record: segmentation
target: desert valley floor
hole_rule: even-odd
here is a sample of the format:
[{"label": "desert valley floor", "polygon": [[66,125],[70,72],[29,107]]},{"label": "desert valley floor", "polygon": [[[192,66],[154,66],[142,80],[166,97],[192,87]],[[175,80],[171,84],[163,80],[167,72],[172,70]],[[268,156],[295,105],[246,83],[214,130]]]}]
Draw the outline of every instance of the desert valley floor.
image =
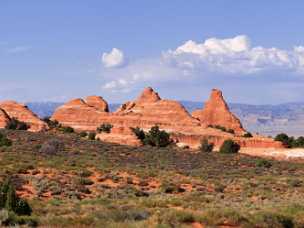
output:
[{"label": "desert valley floor", "polygon": [[[27,199],[33,210],[32,216],[24,222],[30,226],[35,225],[50,227],[205,227],[304,227],[304,164],[270,160],[239,154],[204,153],[197,150],[183,149],[173,146],[158,149],[150,146],[132,147],[81,138],[77,133],[64,134],[55,131],[36,133],[21,131],[2,130],[1,132],[13,141],[12,147],[1,148],[0,157],[0,172],[1,178],[11,175],[19,196]],[[59,140],[63,145],[56,154],[48,155],[39,153],[42,144],[50,140]]]}]

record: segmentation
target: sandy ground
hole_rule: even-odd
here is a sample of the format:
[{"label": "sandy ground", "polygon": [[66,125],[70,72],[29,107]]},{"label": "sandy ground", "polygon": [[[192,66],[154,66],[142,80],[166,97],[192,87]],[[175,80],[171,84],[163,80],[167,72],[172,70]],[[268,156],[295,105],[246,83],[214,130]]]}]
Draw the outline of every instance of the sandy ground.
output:
[{"label": "sandy ground", "polygon": [[257,156],[261,157],[270,158],[278,160],[282,160],[299,161],[303,161],[304,163],[304,148],[288,149],[282,149],[264,148],[260,148],[262,149],[256,148],[244,148],[240,150],[240,154],[241,153],[253,156]]}]

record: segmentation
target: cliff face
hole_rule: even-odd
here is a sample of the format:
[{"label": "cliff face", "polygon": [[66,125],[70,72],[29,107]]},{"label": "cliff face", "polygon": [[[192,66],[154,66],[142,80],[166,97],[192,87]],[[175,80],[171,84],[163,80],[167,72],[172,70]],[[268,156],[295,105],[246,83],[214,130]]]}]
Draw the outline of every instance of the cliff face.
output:
[{"label": "cliff face", "polygon": [[216,89],[213,89],[212,91],[209,99],[205,104],[204,108],[201,110],[197,110],[192,113],[192,116],[198,119],[199,119],[202,124],[216,126],[216,125],[224,127],[228,130],[230,129],[234,130],[237,134],[241,135],[245,133],[246,131],[244,130],[240,121],[235,115],[231,113],[227,104],[224,99],[221,91]]},{"label": "cliff face", "polygon": [[[2,115],[0,112],[0,116],[3,116],[3,112],[5,113],[6,117],[6,122],[8,117],[9,118],[15,118],[20,121],[27,123],[30,126],[29,131],[34,131],[34,132],[48,129],[48,127],[46,123],[41,120],[31,111],[24,105],[16,102],[14,101],[3,101],[5,102],[0,102],[0,109],[2,109]],[[0,125],[1,128],[5,127],[7,123],[5,124]]]},{"label": "cliff face", "polygon": [[[70,126],[77,130],[95,131],[97,127],[104,123],[108,123],[114,126],[110,134],[100,134],[96,137],[105,141],[137,146],[141,144],[136,138],[130,128],[138,127],[147,131],[153,126],[157,125],[162,129],[171,133],[172,139],[176,142],[195,148],[199,146],[202,138],[208,137],[216,146],[220,146],[224,140],[231,138],[239,142],[242,147],[272,147],[277,148],[283,145],[270,139],[261,137],[246,138],[239,136],[246,132],[242,127],[240,121],[230,112],[220,90],[213,90],[211,96],[204,109],[194,112],[192,117],[179,102],[171,100],[163,100],[152,88],[147,87],[136,100],[124,103],[116,112],[109,113],[107,103],[101,98],[91,97],[84,99],[75,99],[65,104],[57,109],[52,117],[53,120],[56,120],[63,125]],[[233,129],[236,134],[227,133],[215,128],[207,127],[210,125],[219,125],[229,129]]]}]

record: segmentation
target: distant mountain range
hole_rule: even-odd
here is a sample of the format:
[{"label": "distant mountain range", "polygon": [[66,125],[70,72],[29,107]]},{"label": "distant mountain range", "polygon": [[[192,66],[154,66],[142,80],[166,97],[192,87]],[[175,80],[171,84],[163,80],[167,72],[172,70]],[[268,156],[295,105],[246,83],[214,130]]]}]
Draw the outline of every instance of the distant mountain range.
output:
[{"label": "distant mountain range", "polygon": [[[244,104],[230,103],[229,106],[232,112],[238,116],[246,129],[252,132],[256,132],[265,135],[269,135],[273,136],[279,133],[283,132],[296,136],[304,135],[304,103],[289,103],[277,105],[252,105]],[[56,108],[63,104],[58,102],[32,102],[27,104],[28,107],[39,116],[42,118],[47,116],[51,116]],[[196,109],[204,107],[203,106],[202,102],[182,101],[181,102],[190,113]],[[121,104],[110,104],[110,110],[113,111],[117,109]]]}]

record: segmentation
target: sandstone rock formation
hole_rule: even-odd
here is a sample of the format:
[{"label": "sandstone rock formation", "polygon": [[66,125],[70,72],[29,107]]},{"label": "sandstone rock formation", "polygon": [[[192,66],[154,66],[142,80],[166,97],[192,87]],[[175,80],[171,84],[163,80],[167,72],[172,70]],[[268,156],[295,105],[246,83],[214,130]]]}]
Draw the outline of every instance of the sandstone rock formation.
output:
[{"label": "sandstone rock formation", "polygon": [[244,130],[240,121],[235,115],[231,113],[227,104],[224,99],[221,91],[216,89],[212,89],[211,95],[209,99],[205,104],[204,108],[201,110],[197,110],[192,113],[192,116],[200,120],[201,123],[208,126],[216,126],[216,125],[224,127],[228,130],[230,129],[234,130],[237,134],[241,135],[245,133],[246,131]]},{"label": "sandstone rock formation", "polygon": [[104,112],[109,112],[109,108],[108,104],[102,97],[98,96],[89,96],[85,98],[85,103],[90,106],[93,107],[94,107],[98,110]]},{"label": "sandstone rock formation", "polygon": [[[217,90],[213,90],[210,99],[207,103],[205,108],[196,112],[191,116],[183,106],[177,101],[161,99],[160,97],[152,88],[147,87],[136,100],[127,102],[121,106],[118,110],[112,113],[108,112],[107,106],[106,102],[102,99],[94,97],[83,99],[78,99],[70,101],[57,109],[52,117],[53,120],[56,120],[63,125],[70,126],[77,130],[95,131],[95,129],[105,122],[114,126],[109,134],[103,133],[96,136],[104,141],[137,146],[141,144],[129,128],[138,127],[146,131],[156,125],[170,133],[173,140],[180,145],[187,145],[192,148],[196,148],[200,146],[200,141],[206,137],[218,147],[227,139],[232,139],[236,141],[243,147],[257,147],[278,148],[282,147],[282,144],[266,137],[261,137],[255,136],[252,138],[245,138],[241,136],[245,132],[240,122],[234,115],[230,113],[228,106],[224,100],[221,92]],[[208,127],[208,125],[220,125],[234,130],[236,134],[225,132],[215,128]]]},{"label": "sandstone rock formation", "polygon": [[98,126],[103,122],[102,119],[109,115],[108,110],[108,104],[102,97],[91,96],[84,99],[75,99],[65,104],[57,109],[54,113],[51,119],[56,120],[60,123],[65,126],[70,126],[77,130],[82,130],[95,131]]},{"label": "sandstone rock formation", "polygon": [[0,102],[0,109],[2,109],[6,114],[9,118],[15,118],[20,121],[27,123],[30,126],[29,131],[34,131],[34,132],[48,129],[48,127],[46,123],[41,120],[31,111],[24,105],[16,102],[14,101],[2,101],[4,102]]},{"label": "sandstone rock formation", "polygon": [[115,127],[111,129],[111,133],[104,133],[98,134],[97,133],[96,138],[106,142],[115,143],[124,145],[128,145],[136,147],[140,146],[143,144],[141,142],[132,131],[130,128],[122,127]]},{"label": "sandstone rock formation", "polygon": [[0,109],[0,128],[5,128],[10,120],[9,116],[8,116],[4,110]]}]

